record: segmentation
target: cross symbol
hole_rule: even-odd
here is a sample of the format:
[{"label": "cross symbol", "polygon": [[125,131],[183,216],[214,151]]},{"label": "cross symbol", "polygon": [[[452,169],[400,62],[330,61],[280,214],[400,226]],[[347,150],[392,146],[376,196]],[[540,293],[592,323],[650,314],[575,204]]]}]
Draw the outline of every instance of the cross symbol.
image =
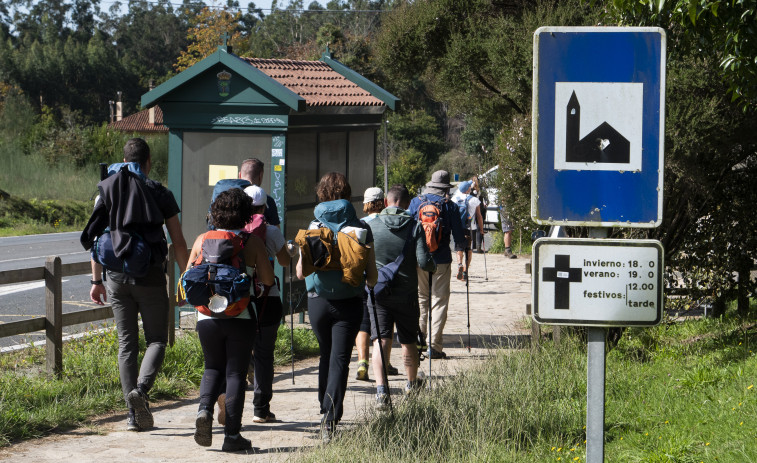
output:
[{"label": "cross symbol", "polygon": [[555,255],[555,266],[550,268],[544,268],[542,281],[555,283],[555,309],[569,310],[569,294],[570,283],[582,281],[581,268],[570,268],[570,255]]},{"label": "cross symbol", "polygon": [[221,36],[221,37],[223,41],[223,46],[226,48],[228,40],[232,37],[226,32],[224,32]]}]

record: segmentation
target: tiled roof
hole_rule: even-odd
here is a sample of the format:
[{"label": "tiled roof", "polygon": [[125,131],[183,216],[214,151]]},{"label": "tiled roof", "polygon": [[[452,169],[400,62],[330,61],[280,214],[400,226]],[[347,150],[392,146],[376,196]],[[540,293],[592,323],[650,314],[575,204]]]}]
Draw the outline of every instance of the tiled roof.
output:
[{"label": "tiled roof", "polygon": [[241,58],[246,62],[255,67],[287,88],[306,100],[307,106],[379,106],[385,103],[332,69],[329,65],[321,61],[314,61],[279,59]]},{"label": "tiled roof", "polygon": [[155,106],[155,124],[149,124],[149,109],[141,111],[123,118],[122,120],[113,122],[108,125],[109,128],[124,132],[136,132],[140,133],[153,132],[168,133],[168,128],[163,123],[163,113],[159,106]]}]

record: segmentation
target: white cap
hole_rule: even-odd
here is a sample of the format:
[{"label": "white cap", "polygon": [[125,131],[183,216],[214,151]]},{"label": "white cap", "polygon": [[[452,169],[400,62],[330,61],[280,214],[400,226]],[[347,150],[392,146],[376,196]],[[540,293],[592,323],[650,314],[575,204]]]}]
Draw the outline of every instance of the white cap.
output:
[{"label": "white cap", "polygon": [[265,191],[260,187],[255,185],[250,186],[245,188],[244,191],[246,194],[252,198],[254,206],[258,206],[265,205],[267,200],[267,195]]},{"label": "white cap", "polygon": [[384,198],[383,189],[376,187],[371,187],[365,190],[363,203],[366,204],[378,200],[383,200]]}]

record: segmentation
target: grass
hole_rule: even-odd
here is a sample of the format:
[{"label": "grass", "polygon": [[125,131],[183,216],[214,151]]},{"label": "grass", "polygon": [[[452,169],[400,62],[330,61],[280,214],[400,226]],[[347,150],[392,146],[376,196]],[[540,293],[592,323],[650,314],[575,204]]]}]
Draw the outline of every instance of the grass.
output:
[{"label": "grass", "polygon": [[[84,424],[91,417],[125,407],[118,374],[117,359],[118,340],[114,329],[103,334],[80,339],[66,343],[63,352],[63,373],[61,379],[51,378],[44,373],[45,348],[41,347],[0,355],[0,448],[15,441],[38,437],[54,431]],[[167,349],[163,367],[150,394],[152,400],[180,399],[198,388],[203,372],[203,354],[195,331],[183,331],[177,337],[174,346]],[[295,350],[298,358],[310,357],[318,354],[318,346],[314,335],[310,330],[295,328]],[[275,352],[276,364],[291,362],[290,330],[281,325]],[[144,352],[144,338],[139,340]]]},{"label": "grass", "polygon": [[[512,252],[519,254],[530,255],[532,251],[532,243],[530,238],[530,234],[527,236],[521,236],[522,231],[516,230],[512,234],[512,242],[511,244]],[[505,247],[504,248],[503,233],[500,231],[491,232],[490,230],[491,242],[490,248],[486,252],[493,253],[504,253]]]},{"label": "grass", "polygon": [[[301,458],[305,461],[404,462],[431,461],[470,462],[586,462],[585,422],[586,406],[586,344],[575,337],[568,337],[558,346],[546,342],[538,351],[498,352],[491,360],[409,400],[402,400],[395,410],[395,417],[368,411],[365,422],[343,431],[331,444]],[[606,381],[605,462],[757,462],[757,323],[750,321],[708,319],[626,330],[618,346],[608,353]]]}]

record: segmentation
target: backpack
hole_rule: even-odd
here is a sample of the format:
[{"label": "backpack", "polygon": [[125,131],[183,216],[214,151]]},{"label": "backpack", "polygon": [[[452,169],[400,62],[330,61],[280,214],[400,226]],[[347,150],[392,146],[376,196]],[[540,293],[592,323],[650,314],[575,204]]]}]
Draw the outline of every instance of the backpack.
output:
[{"label": "backpack", "polygon": [[[411,250],[411,245],[414,241],[415,226],[411,224],[409,234],[405,241],[401,252],[395,260],[381,267],[378,271],[378,277],[377,282],[373,289],[376,299],[391,295],[391,285],[395,278],[398,272],[400,267],[404,261],[406,254]],[[365,290],[370,291],[367,286]]]},{"label": "backpack", "polygon": [[248,180],[236,178],[238,179],[220,179],[215,185],[212,194],[206,217],[206,222],[208,230],[215,230],[215,226],[212,224],[211,215],[211,208],[213,203],[219,194],[233,188],[238,188],[242,190],[252,185]]},{"label": "backpack", "polygon": [[426,195],[419,196],[421,202],[418,209],[418,221],[424,229],[426,241],[430,252],[435,252],[439,247],[441,241],[442,233],[441,204],[430,201]]},{"label": "backpack", "polygon": [[469,229],[470,227],[472,217],[469,213],[468,203],[469,205],[470,195],[466,195],[465,199],[458,197],[455,201],[457,205],[463,227],[465,229]]},{"label": "backpack", "polygon": [[252,219],[244,228],[244,230],[246,233],[255,235],[259,237],[265,242],[266,238],[266,233],[268,224],[263,214],[253,214]]},{"label": "backpack", "polygon": [[239,315],[248,305],[250,300],[251,278],[246,273],[246,267],[242,253],[246,238],[229,231],[211,230],[202,235],[201,251],[190,268],[182,274],[180,281],[180,295],[190,304],[194,305],[201,314],[216,318],[229,318]]},{"label": "backpack", "polygon": [[333,231],[325,226],[319,226],[318,228],[298,231],[295,241],[301,248],[303,255],[302,271],[304,276],[310,275],[316,271],[331,271],[338,270],[342,272],[341,281],[355,287],[360,286],[367,263],[369,248],[364,242],[367,231],[361,227],[345,226],[338,231],[335,240]]},{"label": "backpack", "polygon": [[[135,231],[128,231],[130,242],[128,251],[120,257],[116,255],[111,235],[111,231],[107,226],[102,233],[94,239],[91,250],[91,256],[94,261],[102,265],[105,269],[122,273],[135,278],[141,278],[147,276],[152,259],[152,247],[143,236]],[[137,162],[113,163],[101,171],[101,181],[115,175],[133,175],[138,179],[143,182],[147,179]]]}]

